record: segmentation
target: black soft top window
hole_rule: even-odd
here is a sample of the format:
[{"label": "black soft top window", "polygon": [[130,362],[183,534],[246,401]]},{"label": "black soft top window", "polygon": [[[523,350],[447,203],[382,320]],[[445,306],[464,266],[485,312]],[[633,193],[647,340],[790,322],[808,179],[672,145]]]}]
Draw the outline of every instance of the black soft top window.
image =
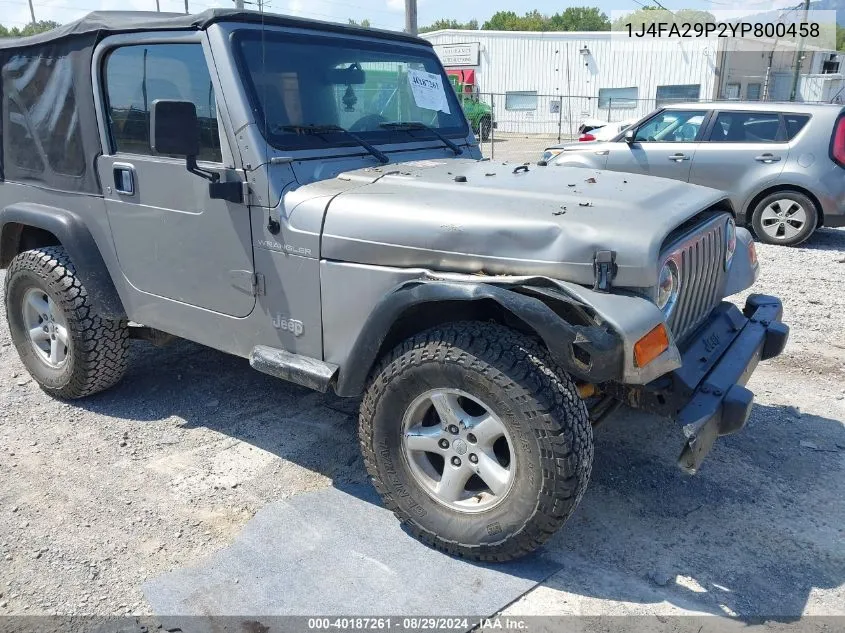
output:
[{"label": "black soft top window", "polygon": [[269,143],[283,150],[356,145],[355,141],[340,132],[307,133],[303,127],[338,126],[353,132],[372,143],[398,143],[434,138],[428,130],[386,129],[383,123],[418,122],[431,127],[448,136],[465,136],[468,132],[465,120],[450,83],[433,51],[427,51],[395,43],[301,35],[265,31],[241,30],[233,35],[235,53],[256,119]]}]

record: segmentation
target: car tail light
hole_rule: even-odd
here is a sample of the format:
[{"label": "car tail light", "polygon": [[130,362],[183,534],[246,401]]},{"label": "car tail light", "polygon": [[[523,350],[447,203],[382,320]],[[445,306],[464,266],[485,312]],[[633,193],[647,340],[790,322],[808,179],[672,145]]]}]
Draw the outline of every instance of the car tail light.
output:
[{"label": "car tail light", "polygon": [[830,153],[832,160],[842,167],[845,167],[845,113],[842,113],[838,118],[834,129]]},{"label": "car tail light", "polygon": [[595,141],[596,137],[593,135],[589,133],[584,133],[579,137],[579,141]]}]

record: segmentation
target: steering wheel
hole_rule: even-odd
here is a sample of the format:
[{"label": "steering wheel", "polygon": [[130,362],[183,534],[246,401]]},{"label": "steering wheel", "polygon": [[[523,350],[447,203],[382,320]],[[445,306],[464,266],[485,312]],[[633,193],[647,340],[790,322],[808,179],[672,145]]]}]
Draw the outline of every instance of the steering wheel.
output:
[{"label": "steering wheel", "polygon": [[380,123],[387,122],[387,119],[383,116],[379,114],[370,114],[362,117],[350,126],[349,131],[355,132],[370,131],[377,129]]},{"label": "steering wheel", "polygon": [[694,125],[687,123],[682,125],[677,135],[684,141],[690,141],[694,140],[697,133],[697,131]]}]

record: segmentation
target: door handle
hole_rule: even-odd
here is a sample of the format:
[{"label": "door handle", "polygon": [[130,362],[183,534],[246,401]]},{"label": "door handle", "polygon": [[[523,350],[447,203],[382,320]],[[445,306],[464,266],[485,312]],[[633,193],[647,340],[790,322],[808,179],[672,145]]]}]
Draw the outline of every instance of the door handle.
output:
[{"label": "door handle", "polygon": [[678,162],[689,160],[690,157],[684,154],[680,153],[675,153],[677,154],[669,155],[668,159],[673,161]]},{"label": "door handle", "polygon": [[113,163],[113,169],[114,185],[116,193],[126,196],[134,196],[136,192],[136,186],[135,169],[133,165],[126,163]]},{"label": "door handle", "polygon": [[782,157],[774,155],[770,153],[766,153],[755,157],[755,160],[759,162],[770,163],[780,161]]}]

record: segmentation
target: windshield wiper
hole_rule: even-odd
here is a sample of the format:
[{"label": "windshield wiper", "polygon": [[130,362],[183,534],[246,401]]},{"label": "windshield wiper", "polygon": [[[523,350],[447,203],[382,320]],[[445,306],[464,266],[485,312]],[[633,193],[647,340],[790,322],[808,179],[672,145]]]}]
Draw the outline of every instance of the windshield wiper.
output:
[{"label": "windshield wiper", "polygon": [[389,122],[381,123],[379,127],[395,130],[425,130],[431,132],[449,148],[456,155],[461,155],[464,151],[452,141],[443,135],[436,129],[421,122],[410,121],[408,122]]},{"label": "windshield wiper", "polygon": [[278,128],[284,131],[293,132],[300,134],[311,134],[318,135],[326,133],[337,132],[344,134],[353,140],[383,164],[389,163],[389,157],[364,139],[340,126],[334,125],[285,125]]}]

